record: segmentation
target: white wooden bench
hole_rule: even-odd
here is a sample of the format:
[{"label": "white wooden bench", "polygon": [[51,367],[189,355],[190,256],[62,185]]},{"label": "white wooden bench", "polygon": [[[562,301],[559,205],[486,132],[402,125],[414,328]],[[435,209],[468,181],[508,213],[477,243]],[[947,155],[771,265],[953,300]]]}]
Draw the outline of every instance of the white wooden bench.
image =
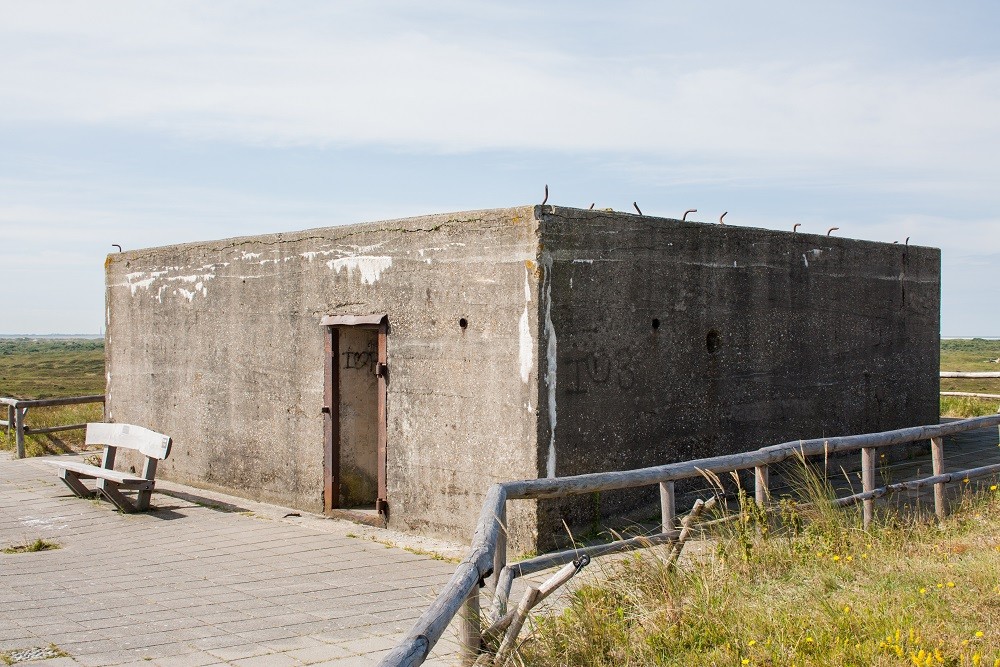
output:
[{"label": "white wooden bench", "polygon": [[[123,512],[146,511],[149,507],[149,502],[155,483],[155,475],[158,461],[168,457],[172,440],[167,436],[136,425],[110,423],[88,423],[86,431],[86,445],[105,445],[101,467],[76,462],[48,461],[60,469],[60,478],[78,497],[86,498],[96,495],[103,495]],[[119,447],[139,451],[144,457],[141,475],[126,473],[114,470],[116,454]],[[123,495],[119,489],[138,491],[134,504]],[[90,489],[82,483],[81,479],[96,479],[96,489]]]}]

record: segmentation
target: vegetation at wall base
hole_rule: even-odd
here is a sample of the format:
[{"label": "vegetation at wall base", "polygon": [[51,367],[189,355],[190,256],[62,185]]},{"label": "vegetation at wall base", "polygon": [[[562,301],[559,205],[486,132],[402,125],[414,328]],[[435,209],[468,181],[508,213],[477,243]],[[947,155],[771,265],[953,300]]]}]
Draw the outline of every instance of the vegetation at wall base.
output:
[{"label": "vegetation at wall base", "polygon": [[691,559],[678,571],[668,569],[654,548],[609,564],[598,582],[577,587],[563,612],[533,620],[533,630],[509,664],[530,666],[735,665],[861,666],[866,665],[979,665],[1000,667],[1000,491],[994,483],[976,492],[968,488],[954,514],[940,525],[918,513],[884,510],[873,529],[862,530],[859,509],[841,510],[820,499],[806,505],[785,499],[771,521],[760,521],[761,512],[745,510],[718,539],[714,555]]}]

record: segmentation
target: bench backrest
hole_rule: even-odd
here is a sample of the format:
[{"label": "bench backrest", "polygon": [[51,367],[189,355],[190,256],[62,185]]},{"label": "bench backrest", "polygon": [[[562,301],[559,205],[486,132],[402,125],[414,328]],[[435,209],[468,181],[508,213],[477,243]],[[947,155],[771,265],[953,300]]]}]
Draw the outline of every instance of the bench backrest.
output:
[{"label": "bench backrest", "polygon": [[136,450],[148,457],[159,460],[164,460],[169,454],[172,440],[167,436],[139,426],[114,423],[87,423],[85,443],[89,445],[105,445]]}]

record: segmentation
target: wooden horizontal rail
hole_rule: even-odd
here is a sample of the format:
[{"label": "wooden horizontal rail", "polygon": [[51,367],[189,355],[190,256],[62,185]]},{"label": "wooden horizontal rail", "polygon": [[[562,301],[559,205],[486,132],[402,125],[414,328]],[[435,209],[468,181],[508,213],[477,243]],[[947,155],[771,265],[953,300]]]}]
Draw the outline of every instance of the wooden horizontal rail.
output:
[{"label": "wooden horizontal rail", "polygon": [[16,446],[15,458],[25,458],[25,435],[52,433],[86,428],[87,424],[74,424],[35,428],[29,427],[25,422],[27,409],[33,407],[49,407],[93,403],[105,403],[106,396],[102,394],[81,396],[40,399],[20,399],[9,397],[0,397],[0,405],[6,405],[7,420],[0,420],[0,426],[6,426],[9,436],[11,427],[15,430]]},{"label": "wooden horizontal rail", "polygon": [[665,533],[660,533],[647,536],[640,536],[587,547],[582,547],[544,555],[525,560],[509,566],[516,578],[536,573],[544,570],[571,562],[580,556],[585,554],[594,557],[630,551],[657,545],[675,542],[680,535],[680,530],[672,530]]},{"label": "wooden horizontal rail", "polygon": [[1000,372],[969,372],[947,371],[943,371],[939,373],[941,378],[1000,378]]},{"label": "wooden horizontal rail", "polygon": [[58,426],[37,428],[25,426],[23,431],[27,435],[52,433],[80,429],[86,429],[88,423],[83,423],[79,424],[63,425]]},{"label": "wooden horizontal rail", "polygon": [[879,448],[942,437],[961,432],[1000,425],[1000,415],[989,415],[944,424],[913,427],[878,433],[794,441],[766,447],[755,451],[707,458],[635,470],[585,474],[571,477],[523,480],[504,484],[509,499],[532,499],[551,498],[651,485],[663,482],[702,476],[705,471],[720,474],[779,463],[797,456],[805,457],[830,454],[866,448]]},{"label": "wooden horizontal rail", "polygon": [[[420,616],[404,639],[379,663],[380,667],[408,667],[422,664],[447,626],[463,606],[476,613],[463,613],[460,636],[479,637],[479,588],[505,558],[496,552],[499,535],[505,530],[506,500],[558,498],[601,491],[647,486],[701,476],[707,471],[717,474],[753,468],[761,468],[791,459],[860,450],[871,460],[877,448],[929,440],[939,449],[944,436],[1000,425],[1000,414],[939,424],[913,427],[884,432],[787,442],[750,452],[726,455],[635,470],[595,473],[569,477],[523,480],[494,484],[489,488],[472,541],[471,550],[429,609]],[[973,474],[979,476],[989,474],[998,466],[988,466],[961,473],[938,475],[921,481],[924,485],[941,484]],[[878,490],[866,484],[866,492],[849,502],[865,502],[867,515]],[[509,588],[514,566],[503,568],[495,586]],[[562,552],[525,561],[517,565],[525,568],[568,553]],[[465,647],[464,659],[471,665],[469,651],[479,650],[474,647]],[[669,536],[673,531],[665,531],[662,536]]]},{"label": "wooden horizontal rail", "polygon": [[845,506],[872,499],[880,498],[892,493],[909,490],[917,490],[938,484],[969,480],[1000,473],[1000,463],[951,473],[947,473],[909,481],[886,485],[868,492],[859,493],[837,499],[832,503],[837,506]]},{"label": "wooden horizontal rail", "polygon": [[46,407],[88,403],[105,402],[105,395],[86,395],[88,396],[67,397],[43,399],[18,399],[6,397],[0,398],[0,404],[8,405],[18,409],[30,407]]},{"label": "wooden horizontal rail", "polygon": [[965,392],[940,392],[940,396],[967,397],[971,398],[994,399],[1000,399],[1000,395],[996,394],[975,393]]}]

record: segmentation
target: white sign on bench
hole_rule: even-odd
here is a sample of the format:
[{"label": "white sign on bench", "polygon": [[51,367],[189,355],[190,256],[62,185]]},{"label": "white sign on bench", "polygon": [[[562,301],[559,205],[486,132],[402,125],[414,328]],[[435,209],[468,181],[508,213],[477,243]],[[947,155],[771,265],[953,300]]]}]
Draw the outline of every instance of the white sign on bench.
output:
[{"label": "white sign on bench", "polygon": [[[109,423],[88,423],[86,431],[86,445],[105,445],[101,467],[76,462],[48,461],[60,469],[60,478],[77,496],[85,498],[98,494],[104,496],[123,512],[144,511],[148,509],[150,499],[155,483],[154,479],[158,461],[168,457],[172,440],[167,436],[136,425]],[[116,454],[119,447],[139,451],[144,457],[141,475],[126,473],[114,470]],[[134,503],[123,495],[119,489],[138,491],[138,495]],[[90,490],[80,479],[96,479],[96,488]]]}]

